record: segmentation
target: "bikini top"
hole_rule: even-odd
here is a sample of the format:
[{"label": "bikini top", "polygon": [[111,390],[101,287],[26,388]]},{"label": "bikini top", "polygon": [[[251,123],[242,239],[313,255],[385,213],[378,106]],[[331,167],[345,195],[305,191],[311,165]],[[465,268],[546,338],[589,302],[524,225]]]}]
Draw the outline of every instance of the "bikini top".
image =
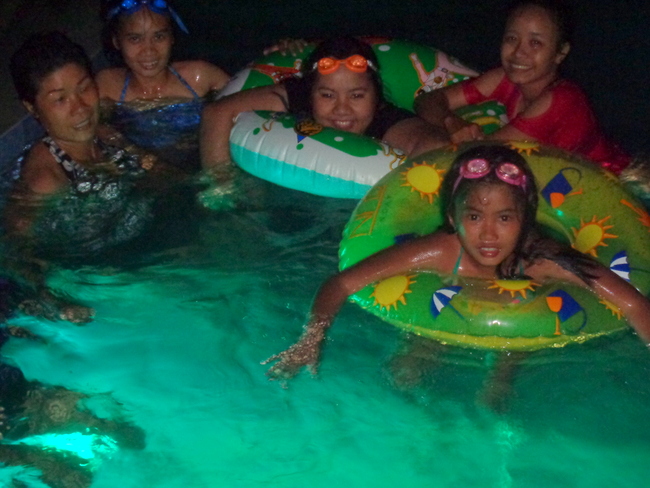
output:
[{"label": "bikini top", "polygon": [[130,74],[126,78],[120,101],[116,102],[105,115],[105,122],[123,135],[137,146],[162,157],[169,163],[188,172],[196,172],[200,170],[199,141],[199,129],[204,101],[170,65],[168,68],[187,88],[195,97],[189,100],[165,99],[144,102],[140,100],[123,102],[128,86]]},{"label": "bikini top", "polygon": [[[198,94],[182,76],[170,65],[168,65],[168,68],[171,73],[176,76],[179,81],[190,91],[195,99],[199,99],[201,98]],[[131,73],[129,70],[126,75],[124,85],[120,97],[119,102],[124,102],[131,77]]]},{"label": "bikini top", "polygon": [[56,161],[60,165],[75,191],[79,193],[87,193],[91,191],[114,193],[119,185],[116,177],[128,173],[134,175],[140,175],[145,172],[138,156],[128,153],[123,149],[108,145],[98,139],[95,141],[99,148],[106,163],[116,171],[92,172],[72,159],[49,135],[41,139]]}]

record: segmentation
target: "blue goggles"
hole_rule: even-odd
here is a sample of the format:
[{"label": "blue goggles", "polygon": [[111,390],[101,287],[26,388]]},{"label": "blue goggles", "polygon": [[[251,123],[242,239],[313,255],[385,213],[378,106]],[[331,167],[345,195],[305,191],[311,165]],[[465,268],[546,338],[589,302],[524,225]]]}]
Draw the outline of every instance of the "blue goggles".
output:
[{"label": "blue goggles", "polygon": [[123,0],[119,5],[109,11],[107,15],[107,20],[110,20],[116,16],[122,14],[130,15],[144,7],[145,7],[155,13],[164,15],[169,14],[181,30],[189,35],[189,31],[179,16],[172,7],[168,4],[166,0]]}]

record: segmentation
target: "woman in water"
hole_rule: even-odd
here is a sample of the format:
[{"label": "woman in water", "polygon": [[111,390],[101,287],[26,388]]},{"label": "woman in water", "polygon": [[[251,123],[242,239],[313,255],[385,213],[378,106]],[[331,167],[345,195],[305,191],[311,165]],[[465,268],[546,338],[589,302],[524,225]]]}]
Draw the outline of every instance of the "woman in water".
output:
[{"label": "woman in water", "polygon": [[[14,171],[16,180],[8,204],[5,208],[6,244],[16,252],[4,252],[7,267],[18,273],[20,282],[32,286],[39,296],[51,297],[44,284],[44,263],[51,259],[61,260],[94,257],[140,236],[150,223],[153,196],[139,186],[153,182],[153,175],[164,169],[153,157],[135,154],[105,143],[98,136],[99,104],[98,91],[91,72],[90,61],[81,47],[57,31],[31,36],[12,56],[10,66],[15,88],[26,109],[40,122],[47,135],[35,143],[19,161]],[[88,314],[69,313],[64,310],[59,317],[83,322],[88,319]]]},{"label": "woman in water", "polygon": [[230,162],[229,137],[234,118],[240,113],[255,110],[287,111],[301,118],[310,118],[323,126],[376,138],[404,151],[409,155],[415,155],[444,145],[447,141],[443,134],[408,111],[396,107],[384,100],[377,58],[369,44],[354,38],[343,37],[330,39],[319,44],[303,63],[300,76],[288,79],[277,85],[260,87],[236,93],[207,106],[204,111],[201,132],[201,159],[204,167],[214,167]]},{"label": "woman in water", "polygon": [[[295,345],[265,361],[278,361],[268,372],[272,379],[293,377],[304,365],[315,371],[325,333],[348,296],[377,281],[403,273],[425,270],[441,274],[488,279],[516,279],[525,277],[539,283],[558,280],[589,288],[600,297],[616,305],[646,344],[650,343],[650,302],[631,285],[611,271],[585,255],[540,235],[535,225],[538,197],[534,176],[521,154],[503,146],[492,145],[473,148],[460,154],[445,177],[441,191],[446,218],[445,228],[428,235],[390,247],[333,276],[322,285],[315,298],[303,335]],[[511,365],[496,369],[501,378],[511,376]]]},{"label": "woman in water", "polygon": [[187,33],[187,29],[167,0],[119,0],[107,2],[103,11],[106,47],[119,53],[124,66],[105,69],[99,72],[96,78],[101,99],[107,101],[103,105],[107,112],[106,121],[138,146],[152,151],[188,171],[194,171],[199,168],[198,155],[198,130],[205,96],[222,88],[229,81],[229,77],[224,71],[210,63],[198,60],[170,62],[175,26]]},{"label": "woman in water", "polygon": [[[415,108],[419,116],[446,131],[452,143],[483,139],[536,141],[580,154],[618,175],[629,163],[631,159],[603,136],[586,96],[578,86],[570,81],[560,78],[559,67],[569,53],[572,24],[570,13],[560,0],[519,0],[510,8],[501,46],[501,66],[470,80],[422,95],[416,101]],[[505,105],[510,123],[487,137],[477,125],[467,122],[454,114],[454,110],[464,106],[480,103],[487,100],[495,100]]]}]

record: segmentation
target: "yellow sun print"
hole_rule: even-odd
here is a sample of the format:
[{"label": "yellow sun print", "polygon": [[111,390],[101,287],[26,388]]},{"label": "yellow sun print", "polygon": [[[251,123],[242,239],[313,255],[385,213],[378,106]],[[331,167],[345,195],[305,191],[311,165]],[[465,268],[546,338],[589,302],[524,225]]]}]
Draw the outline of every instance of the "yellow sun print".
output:
[{"label": "yellow sun print", "polygon": [[412,292],[409,286],[415,282],[415,275],[399,275],[383,280],[376,284],[373,292],[370,296],[375,298],[373,305],[380,305],[381,308],[386,308],[389,310],[392,305],[396,310],[399,301],[406,306],[406,299],[405,295]]},{"label": "yellow sun print", "polygon": [[410,186],[412,191],[418,191],[422,198],[428,197],[429,203],[433,203],[434,197],[438,195],[443,180],[442,175],[446,171],[437,169],[435,163],[430,165],[423,162],[422,164],[415,164],[402,173],[403,178],[406,182],[401,186]]},{"label": "yellow sun print", "polygon": [[612,225],[605,225],[605,223],[611,216],[607,216],[599,221],[595,215],[591,221],[585,223],[581,218],[581,224],[579,229],[572,228],[575,238],[572,247],[581,252],[589,254],[594,257],[598,257],[596,248],[601,246],[608,247],[604,240],[610,238],[617,238],[618,236],[605,232],[613,227]]},{"label": "yellow sun print", "polygon": [[[644,210],[634,206],[629,202],[623,199],[619,202],[628,207],[634,211],[638,216],[638,220],[645,226],[650,228],[650,215]],[[650,233],[650,229],[648,230]]]},{"label": "yellow sun print", "polygon": [[513,299],[518,292],[525,300],[527,294],[527,290],[534,291],[535,287],[540,285],[530,280],[493,280],[488,288],[489,289],[498,289],[500,294],[507,290]]},{"label": "yellow sun print", "polygon": [[517,141],[511,141],[507,144],[511,149],[515,150],[521,154],[524,153],[529,156],[534,152],[539,152],[539,145],[537,142]]},{"label": "yellow sun print", "polygon": [[622,312],[618,307],[608,300],[603,299],[598,302],[602,304],[607,308],[607,309],[611,311],[613,316],[615,316],[620,320],[622,317]]}]

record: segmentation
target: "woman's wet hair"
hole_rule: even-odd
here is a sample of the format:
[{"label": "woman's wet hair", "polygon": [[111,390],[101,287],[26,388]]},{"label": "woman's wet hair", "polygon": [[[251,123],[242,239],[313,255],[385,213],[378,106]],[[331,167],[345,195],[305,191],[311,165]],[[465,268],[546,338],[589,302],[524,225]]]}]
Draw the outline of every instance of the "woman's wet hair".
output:
[{"label": "woman's wet hair", "polygon": [[[596,264],[593,259],[569,247],[543,237],[536,222],[536,218],[539,200],[534,174],[523,156],[514,150],[502,145],[480,145],[463,152],[455,159],[442,184],[441,195],[445,216],[444,229],[451,233],[455,232],[453,219],[459,206],[465,203],[473,191],[480,186],[491,185],[500,185],[510,191],[521,212],[522,220],[521,231],[511,259],[507,259],[498,266],[497,273],[499,278],[504,279],[521,278],[521,271],[526,265],[540,259],[552,260],[565,269],[576,275],[585,282],[589,282],[595,278],[591,272]],[[505,162],[515,165],[526,178],[525,185],[506,183],[498,177],[494,169]],[[467,162],[474,159],[485,159],[490,165],[490,172],[479,178],[460,178],[461,167]]]},{"label": "woman's wet hair", "polygon": [[574,11],[570,4],[564,0],[516,0],[507,7],[506,16],[506,22],[521,9],[530,6],[537,6],[547,11],[555,25],[557,26],[559,34],[558,45],[558,49],[562,47],[565,43],[571,44],[576,24]]},{"label": "woman's wet hair", "polygon": [[68,64],[77,64],[92,75],[92,67],[91,62],[83,48],[58,31],[51,31],[30,36],[13,54],[10,61],[10,70],[14,85],[20,100],[33,104],[40,87],[41,82],[49,75]]},{"label": "woman's wet hair", "polygon": [[321,59],[327,57],[342,60],[356,54],[360,55],[372,63],[376,69],[367,69],[366,73],[368,73],[375,89],[378,107],[384,102],[383,91],[383,85],[379,74],[380,68],[378,60],[370,44],[360,39],[353,37],[344,36],[331,38],[320,43],[302,63],[300,78],[295,79],[296,89],[300,94],[295,100],[302,106],[292,106],[292,112],[298,115],[311,116],[312,111],[311,102],[311,96],[314,84],[320,74],[313,66]]}]

